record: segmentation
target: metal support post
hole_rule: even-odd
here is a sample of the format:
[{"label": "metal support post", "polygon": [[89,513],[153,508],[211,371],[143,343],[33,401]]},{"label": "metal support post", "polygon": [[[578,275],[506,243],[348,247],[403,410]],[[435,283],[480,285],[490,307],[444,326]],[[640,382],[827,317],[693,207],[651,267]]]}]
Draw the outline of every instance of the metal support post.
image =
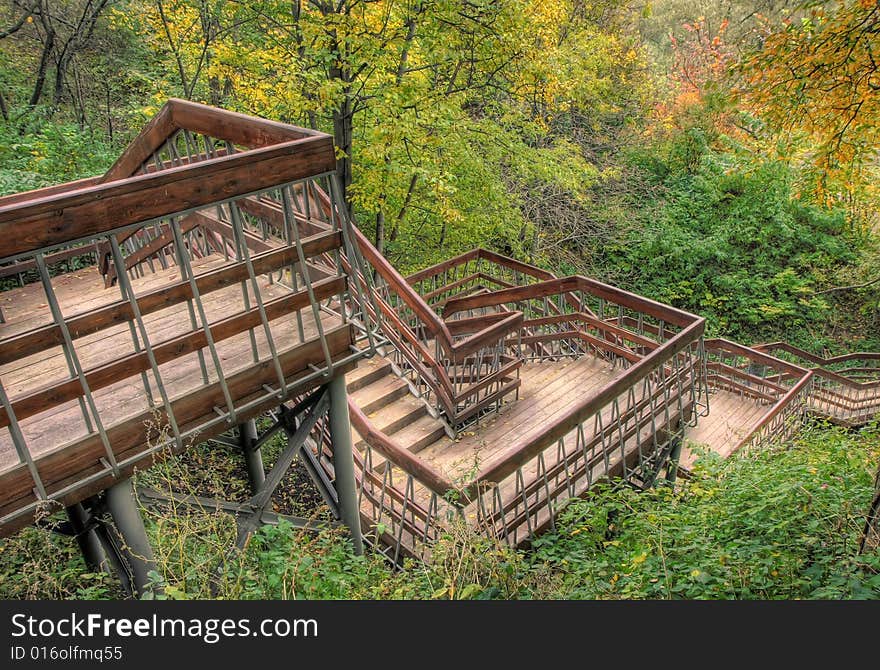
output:
[{"label": "metal support post", "polygon": [[94,571],[104,571],[112,574],[113,571],[96,530],[90,526],[91,517],[80,502],[65,509],[75,537],[87,566]]},{"label": "metal support post", "polygon": [[261,448],[255,446],[258,439],[256,424],[255,420],[251,419],[239,425],[238,429],[239,433],[239,439],[245,460],[252,492],[256,493],[261,487],[265,481],[266,477]]},{"label": "metal support post", "polygon": [[674,486],[677,476],[679,463],[683,442],[682,438],[678,437],[673,439],[673,444],[667,464],[666,479],[669,484]]},{"label": "metal support post", "polygon": [[135,499],[131,479],[125,479],[106,490],[106,506],[123,541],[122,549],[131,570],[134,588],[138,595],[143,595],[150,581],[149,572],[156,570],[155,558]]},{"label": "metal support post", "polygon": [[353,447],[347,397],[346,383],[343,375],[336,375],[328,384],[330,396],[329,423],[331,436],[335,477],[335,487],[338,495],[340,515],[343,522],[349,528],[356,555],[363,554],[363,541],[361,529],[352,451]]}]

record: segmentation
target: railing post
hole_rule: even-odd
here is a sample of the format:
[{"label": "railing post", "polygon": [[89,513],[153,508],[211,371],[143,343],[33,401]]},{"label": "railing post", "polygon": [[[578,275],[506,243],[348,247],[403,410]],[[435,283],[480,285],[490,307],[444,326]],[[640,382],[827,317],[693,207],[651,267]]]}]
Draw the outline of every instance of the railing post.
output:
[{"label": "railing post", "polygon": [[344,376],[337,374],[328,384],[330,399],[329,418],[335,476],[335,483],[339,504],[340,516],[350,531],[355,553],[359,555],[363,554],[363,544],[353,458],[353,446],[346,385]]},{"label": "railing post", "polygon": [[679,464],[683,443],[682,437],[673,438],[673,445],[667,462],[666,477],[667,482],[672,486],[674,486],[677,478]]}]

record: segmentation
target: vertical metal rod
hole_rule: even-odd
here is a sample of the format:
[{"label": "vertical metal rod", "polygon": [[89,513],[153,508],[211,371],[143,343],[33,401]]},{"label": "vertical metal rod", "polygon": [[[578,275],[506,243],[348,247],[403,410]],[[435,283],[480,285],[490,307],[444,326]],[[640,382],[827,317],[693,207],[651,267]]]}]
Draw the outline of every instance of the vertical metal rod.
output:
[{"label": "vertical metal rod", "polygon": [[[194,274],[188,260],[189,259],[183,241],[182,237],[179,233],[179,229],[175,225],[175,221],[172,217],[168,222],[169,229],[172,233],[174,246],[178,257],[178,264],[181,274],[181,278],[188,281],[194,279]],[[204,384],[208,384],[209,377],[203,351],[200,347],[196,352]],[[193,331],[199,330],[194,309],[192,297],[189,297],[186,301],[191,326]],[[208,324],[203,324],[206,328]]]},{"label": "vertical metal rod", "polygon": [[[88,382],[73,345],[70,333],[56,298],[42,253],[37,253],[34,258],[43,283],[50,310],[63,338],[63,348],[68,359],[68,364],[72,366],[81,386],[88,408],[91,412],[108,460],[113,469],[114,475],[118,477],[118,468],[115,457],[101,419]],[[85,407],[82,406],[83,414],[90,432],[92,432]]]},{"label": "vertical metal rod", "polygon": [[122,550],[125,554],[132,572],[134,586],[138,595],[143,595],[150,583],[149,573],[157,569],[154,554],[135,500],[133,486],[129,478],[114,485],[106,490],[106,503],[116,527],[124,542]]},{"label": "vertical metal rod", "polygon": [[[279,393],[282,393],[287,386],[283,371],[280,363],[272,332],[264,306],[259,285],[256,278],[255,272],[246,243],[242,243],[242,257],[245,262],[261,321],[264,328],[264,334],[273,364],[280,384]],[[244,233],[242,220],[236,203],[230,201],[229,206],[233,229],[244,242]],[[314,301],[314,294],[309,296]]]},{"label": "vertical metal rod", "polygon": [[[51,312],[60,330],[66,328],[51,283],[51,279],[46,268],[42,254],[36,254],[34,258]],[[77,370],[73,360],[75,353],[72,348],[72,344],[64,340],[62,344],[62,349],[71,379],[77,376]],[[87,410],[84,398],[80,396],[78,401],[88,434],[94,431],[90,415]]]},{"label": "vertical metal rod", "polygon": [[[235,407],[225,377],[215,345],[209,321],[207,317],[195,277],[186,254],[179,254],[181,261],[181,270],[186,272],[191,294],[197,308],[202,327],[208,347],[229,413],[228,419],[230,423],[235,423]],[[182,247],[182,242],[179,224],[173,217],[169,221],[177,244]]]},{"label": "vertical metal rod", "polygon": [[246,464],[252,492],[257,493],[262,486],[266,478],[261,449],[253,447],[258,438],[256,423],[253,418],[243,423],[238,426],[239,434],[239,438]]},{"label": "vertical metal rod", "polygon": [[[161,377],[158,364],[155,357],[135,293],[128,280],[127,276],[123,273],[118,275],[120,288],[123,296],[127,296],[128,301],[137,324],[141,339],[151,367],[156,385],[165,408],[168,421],[177,442],[181,444],[181,437],[174,413]],[[117,239],[114,235],[109,235],[112,255],[116,264],[122,261],[122,256]]]},{"label": "vertical metal rod", "polygon": [[39,497],[42,501],[48,499],[46,490],[20,428],[14,410],[2,384],[2,379],[0,379],[0,402],[6,412],[13,444],[19,457],[21,463],[26,464]]},{"label": "vertical metal rod", "polygon": [[356,483],[354,468],[351,428],[345,379],[343,375],[337,375],[327,383],[330,395],[329,421],[333,450],[333,462],[335,474],[335,486],[338,494],[340,515],[343,521],[349,528],[356,555],[363,555],[363,540],[361,530]]},{"label": "vertical metal rod", "polygon": [[299,233],[296,224],[295,217],[290,195],[291,187],[282,187],[281,192],[284,218],[285,222],[290,224],[290,229],[294,235],[294,241],[300,266],[303,270],[302,275],[309,298],[316,330],[325,360],[327,375],[332,375],[334,364],[328,347],[319,311],[318,302],[315,297],[310,275],[307,268],[307,259],[303,250]]}]

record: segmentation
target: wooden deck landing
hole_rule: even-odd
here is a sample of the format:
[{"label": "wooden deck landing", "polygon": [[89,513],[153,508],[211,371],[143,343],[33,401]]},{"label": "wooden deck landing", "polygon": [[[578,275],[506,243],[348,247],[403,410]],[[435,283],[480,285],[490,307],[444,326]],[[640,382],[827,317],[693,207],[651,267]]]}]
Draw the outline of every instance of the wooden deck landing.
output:
[{"label": "wooden deck landing", "polygon": [[494,414],[467,430],[456,441],[444,436],[417,454],[454,481],[468,481],[482,474],[481,466],[493,460],[514,444],[519,443],[540,432],[553,423],[555,416],[560,415],[592,393],[622,371],[599,359],[586,357],[578,360],[558,362],[530,362],[521,367],[521,386],[518,400],[510,399],[498,414]]},{"label": "wooden deck landing", "polygon": [[707,445],[723,457],[729,456],[773,406],[769,403],[745,397],[737,393],[723,390],[713,390],[709,399],[709,415],[700,418],[698,424],[686,432],[684,447],[681,454],[680,465],[689,469],[696,459],[696,455],[688,448],[688,444]]},{"label": "wooden deck landing", "polygon": [[[86,436],[88,432],[78,402],[74,400],[19,421],[31,453],[37,456],[63,444]],[[12,401],[70,377],[62,348],[55,347],[50,351],[22,358],[0,367],[0,373]],[[93,268],[58,276],[53,282],[62,312],[67,317],[119,300],[119,288],[105,288],[101,275]],[[41,284],[35,283],[2,294],[6,323],[0,325],[0,340],[53,321]],[[142,379],[138,375],[93,392],[104,427],[111,426],[150,407]],[[135,352],[130,329],[126,323],[74,340],[74,345],[83,369],[90,369]],[[205,384],[197,354],[193,353],[158,366],[169,397],[177,397]],[[187,304],[181,303],[143,317],[152,346],[192,330]],[[216,343],[224,377],[228,377],[253,365],[249,331]],[[222,318],[245,310],[241,285],[235,285],[207,294],[202,301],[209,322],[215,323]],[[300,343],[295,317],[290,316],[270,322],[276,349],[283,350]],[[131,282],[137,294],[180,280],[179,268],[172,266]],[[18,462],[8,429],[0,432],[0,471]],[[258,278],[263,301],[290,293],[288,288],[276,282],[271,285],[264,276]],[[223,257],[210,256],[193,262],[194,273],[198,274],[223,265]],[[270,355],[264,328],[254,328],[253,332],[261,360]],[[316,335],[316,329],[311,310],[302,311],[303,329],[306,341]],[[204,353],[208,382],[217,381],[218,375],[209,354]],[[323,313],[321,322],[328,330],[341,324],[339,318]],[[161,398],[152,375],[147,374],[154,399]],[[249,298],[253,307],[253,291],[249,289]]]}]

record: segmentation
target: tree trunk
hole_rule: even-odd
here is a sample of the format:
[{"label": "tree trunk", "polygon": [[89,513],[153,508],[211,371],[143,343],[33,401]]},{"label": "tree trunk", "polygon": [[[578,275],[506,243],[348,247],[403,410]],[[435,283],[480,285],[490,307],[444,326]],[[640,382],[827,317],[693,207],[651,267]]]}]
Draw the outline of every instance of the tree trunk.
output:
[{"label": "tree trunk", "polygon": [[376,216],[376,222],[375,245],[376,248],[380,254],[384,254],[385,238],[385,218],[384,213],[381,209]]},{"label": "tree trunk", "polygon": [[45,81],[50,58],[54,48],[55,34],[53,30],[48,31],[43,45],[43,49],[37,74],[35,80],[33,91],[28,104],[31,108],[37,105],[41,97]]},{"label": "tree trunk", "polygon": [[874,493],[870,507],[867,516],[863,533],[860,544],[860,553],[868,553],[880,547],[880,468],[879,466],[875,478]]},{"label": "tree trunk", "polygon": [[[343,91],[344,98],[334,113],[333,119],[334,135],[335,144],[342,155],[337,159],[337,169],[342,190],[343,199],[349,212],[351,211],[349,192],[352,180],[352,172],[351,157],[353,141],[353,118],[351,95],[351,86],[347,83]],[[343,74],[340,70],[334,78],[343,78]]]}]

